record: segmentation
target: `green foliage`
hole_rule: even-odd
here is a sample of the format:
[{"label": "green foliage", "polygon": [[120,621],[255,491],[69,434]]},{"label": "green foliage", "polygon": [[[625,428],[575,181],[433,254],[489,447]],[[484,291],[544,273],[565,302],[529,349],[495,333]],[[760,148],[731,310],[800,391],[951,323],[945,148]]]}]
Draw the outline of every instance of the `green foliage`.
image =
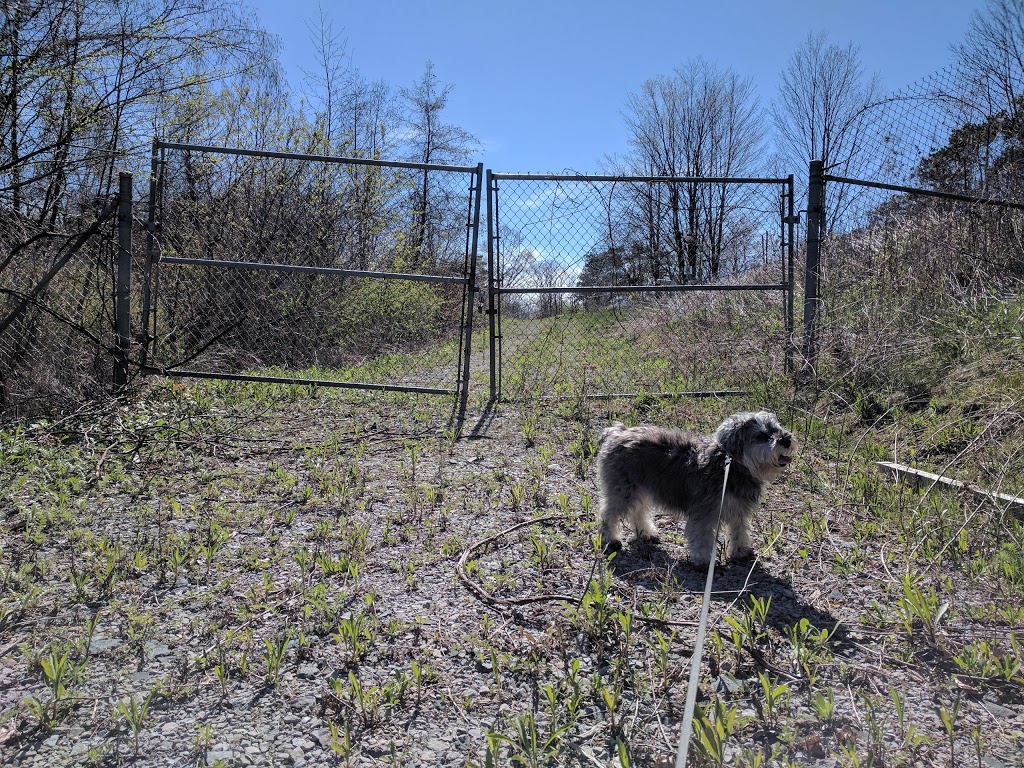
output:
[{"label": "green foliage", "polygon": [[726,743],[733,734],[738,724],[737,719],[738,707],[729,707],[719,699],[715,699],[706,709],[698,708],[694,711],[693,731],[691,735],[691,745],[697,765],[719,768],[728,764],[726,752]]},{"label": "green foliage", "polygon": [[119,701],[115,708],[114,716],[123,721],[131,731],[133,742],[133,751],[135,755],[139,755],[139,737],[145,723],[154,694],[150,693],[143,698],[141,702],[132,697]]},{"label": "green foliage", "polygon": [[58,724],[69,711],[74,690],[84,674],[86,661],[75,662],[66,650],[61,651],[51,646],[47,652],[38,658],[40,678],[49,695],[49,700],[27,695],[23,700],[30,713],[38,722],[41,727],[47,730]]},{"label": "green foliage", "polygon": [[940,625],[949,608],[949,603],[941,599],[936,589],[931,586],[923,586],[920,580],[908,574],[903,577],[902,595],[897,597],[895,605],[896,613],[905,632],[911,643],[931,648],[938,648]]},{"label": "green foliage", "polygon": [[445,304],[445,299],[432,287],[424,282],[362,281],[345,293],[341,302],[334,306],[325,307],[325,318],[344,353],[361,356],[367,354],[378,355],[382,352],[404,351],[437,339],[450,310]]}]

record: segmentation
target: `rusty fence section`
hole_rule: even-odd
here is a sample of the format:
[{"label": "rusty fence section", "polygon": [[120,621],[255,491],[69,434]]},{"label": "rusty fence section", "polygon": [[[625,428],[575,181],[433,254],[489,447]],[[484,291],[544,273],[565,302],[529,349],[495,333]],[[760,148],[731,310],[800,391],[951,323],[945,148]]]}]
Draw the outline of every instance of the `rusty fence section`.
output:
[{"label": "rusty fence section", "polygon": [[700,395],[728,393],[788,370],[793,343],[795,212],[793,178],[691,178],[501,174],[487,173],[489,291],[487,297],[491,336],[491,397],[517,399],[538,396]]}]

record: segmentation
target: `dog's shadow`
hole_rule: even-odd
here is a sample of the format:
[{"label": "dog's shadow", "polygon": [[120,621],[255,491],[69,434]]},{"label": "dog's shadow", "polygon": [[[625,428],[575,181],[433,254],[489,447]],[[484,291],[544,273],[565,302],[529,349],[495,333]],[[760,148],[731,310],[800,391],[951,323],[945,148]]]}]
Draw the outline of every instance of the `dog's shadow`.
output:
[{"label": "dog's shadow", "polygon": [[[736,603],[734,611],[739,611],[749,603],[750,596],[771,600],[765,623],[784,635],[802,619],[807,619],[810,625],[819,630],[828,630],[835,644],[842,646],[847,642],[847,634],[842,622],[827,610],[810,603],[810,596],[802,596],[794,590],[790,581],[770,572],[759,562],[750,560],[716,565],[711,592],[712,607],[728,608],[729,604]],[[694,567],[687,558],[661,548],[642,554],[625,547],[609,562],[609,569],[616,578],[652,592],[661,592],[667,589],[702,595],[706,586],[707,569]]]}]

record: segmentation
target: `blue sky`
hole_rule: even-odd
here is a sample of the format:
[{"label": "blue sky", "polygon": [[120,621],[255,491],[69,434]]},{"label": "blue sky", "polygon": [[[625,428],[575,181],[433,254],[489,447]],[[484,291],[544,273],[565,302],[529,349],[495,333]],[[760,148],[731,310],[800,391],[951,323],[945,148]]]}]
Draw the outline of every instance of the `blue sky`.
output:
[{"label": "blue sky", "polygon": [[698,3],[691,0],[496,0],[359,0],[344,2],[325,0],[248,0],[266,29],[281,38],[281,57],[293,89],[299,90],[302,68],[315,67],[307,23],[317,23],[321,7],[346,40],[352,63],[368,81],[383,79],[396,90],[419,80],[429,59],[439,80],[454,86],[445,119],[477,135],[483,147],[475,159],[496,172],[597,172],[604,156],[625,153],[628,144],[622,114],[628,93],[637,91],[645,79],[672,72],[673,68],[698,55],[752,78],[763,104],[775,97],[779,75],[791,54],[811,32],[826,31],[832,42],[858,44],[865,70],[880,74],[885,92],[898,89],[949,64],[952,44],[961,41],[974,9],[984,8],[983,0],[725,0]]}]

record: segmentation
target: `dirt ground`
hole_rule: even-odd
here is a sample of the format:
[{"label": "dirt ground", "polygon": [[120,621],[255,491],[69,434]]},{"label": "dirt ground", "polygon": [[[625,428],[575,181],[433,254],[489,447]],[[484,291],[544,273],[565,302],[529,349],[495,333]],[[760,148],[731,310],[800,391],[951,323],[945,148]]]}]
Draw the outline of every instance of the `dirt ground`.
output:
[{"label": "dirt ground", "polygon": [[[460,435],[440,399],[170,382],[127,407],[24,427],[4,436],[2,545],[4,593],[0,631],[0,748],[5,765],[673,765],[705,573],[690,566],[680,530],[665,521],[662,548],[648,559],[629,547],[609,562],[596,547],[595,439],[609,420],[657,421],[709,432],[728,412],[772,406],[804,443],[790,474],[768,489],[757,524],[755,561],[723,564],[716,571],[704,661],[691,765],[1024,766],[1024,703],[1020,673],[963,674],[954,657],[985,639],[997,659],[1012,661],[1013,613],[967,609],[1001,603],[1020,610],[1021,597],[921,558],[871,522],[870,507],[849,502],[850,459],[843,447],[817,444],[794,405],[710,400],[671,403],[557,401],[493,406],[473,401]],[[938,585],[945,609],[929,601],[929,585]]]}]

